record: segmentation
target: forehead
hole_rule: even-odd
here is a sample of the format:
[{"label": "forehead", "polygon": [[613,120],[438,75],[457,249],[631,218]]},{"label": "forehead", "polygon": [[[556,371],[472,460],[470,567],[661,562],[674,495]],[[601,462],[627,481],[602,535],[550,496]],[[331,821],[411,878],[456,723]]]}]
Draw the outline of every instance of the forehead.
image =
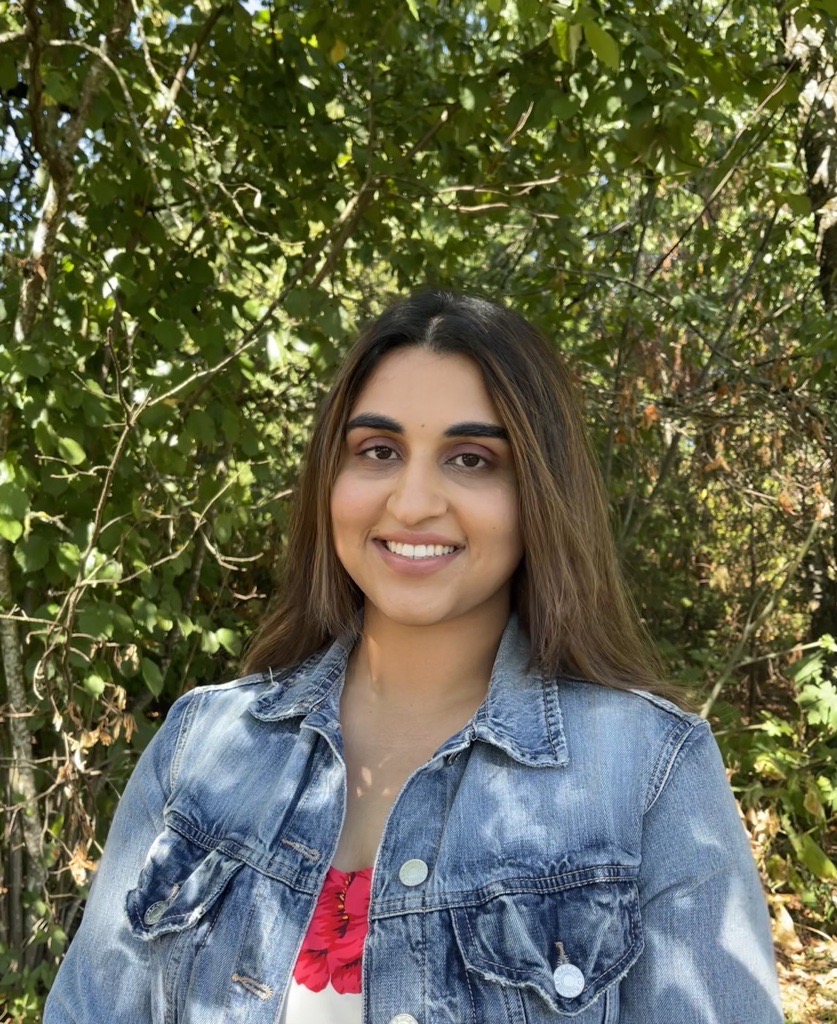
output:
[{"label": "forehead", "polygon": [[390,353],[382,358],[361,391],[352,410],[352,415],[362,412],[376,412],[390,415],[402,421],[416,420],[445,424],[458,420],[475,419],[500,423],[498,414],[485,386],[481,372],[476,362],[468,356],[455,353],[437,353],[421,346],[410,346]]}]

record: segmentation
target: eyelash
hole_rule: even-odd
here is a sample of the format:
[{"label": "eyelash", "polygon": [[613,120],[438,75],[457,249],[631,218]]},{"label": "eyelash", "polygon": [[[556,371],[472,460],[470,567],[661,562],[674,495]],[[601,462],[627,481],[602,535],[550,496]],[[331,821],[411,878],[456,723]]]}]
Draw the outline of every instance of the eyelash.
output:
[{"label": "eyelash", "polygon": [[[462,469],[468,471],[477,471],[490,468],[491,462],[487,457],[475,452],[470,452],[466,451],[453,456],[449,461],[470,456],[481,460],[482,465],[472,466],[456,466],[455,468]],[[360,450],[357,454],[359,458],[364,459],[370,462],[377,462],[381,464],[385,464],[398,460],[390,459],[372,459],[367,457],[370,452],[383,451],[395,452],[396,450],[388,445],[376,444]]]}]

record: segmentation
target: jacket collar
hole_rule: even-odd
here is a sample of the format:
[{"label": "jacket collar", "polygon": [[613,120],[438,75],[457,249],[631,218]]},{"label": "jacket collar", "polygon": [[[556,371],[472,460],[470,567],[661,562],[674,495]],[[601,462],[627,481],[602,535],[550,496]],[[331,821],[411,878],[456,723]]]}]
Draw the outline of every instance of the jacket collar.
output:
[{"label": "jacket collar", "polygon": [[[530,645],[516,615],[512,614],[504,630],[496,657],[486,698],[460,737],[445,744],[445,752],[463,748],[475,739],[490,743],[521,763],[535,767],[567,765],[568,757],[556,683],[528,669]],[[307,716],[316,711],[330,712],[337,719],[347,661],[358,636],[352,634],[341,638],[290,670],[268,673],[272,685],[250,706],[251,713],[259,720],[269,722]]]}]

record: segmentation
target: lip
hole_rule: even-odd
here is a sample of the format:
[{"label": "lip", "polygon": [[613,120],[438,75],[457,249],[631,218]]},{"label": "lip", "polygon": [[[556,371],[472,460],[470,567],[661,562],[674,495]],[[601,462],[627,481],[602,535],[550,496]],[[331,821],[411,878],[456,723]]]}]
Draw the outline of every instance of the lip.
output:
[{"label": "lip", "polygon": [[[432,556],[420,559],[414,559],[391,552],[386,546],[383,538],[374,538],[373,543],[387,566],[399,574],[408,576],[419,577],[429,575],[448,567],[461,553],[464,549],[457,545],[454,551],[446,555]],[[405,543],[445,544],[450,547],[450,542],[440,540],[421,540],[399,541],[394,537],[386,537],[387,540]]]}]

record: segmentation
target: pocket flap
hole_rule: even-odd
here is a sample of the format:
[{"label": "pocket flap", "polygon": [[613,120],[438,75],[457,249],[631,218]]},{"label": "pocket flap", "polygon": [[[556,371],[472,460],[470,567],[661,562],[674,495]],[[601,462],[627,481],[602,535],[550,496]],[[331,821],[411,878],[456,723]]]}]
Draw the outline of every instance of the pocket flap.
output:
[{"label": "pocket flap", "polygon": [[243,867],[243,862],[216,848],[209,850],[167,826],[151,847],[136,888],[127,893],[126,907],[132,930],[138,937],[148,940],[167,933],[182,931],[191,927],[212,908],[231,879]]},{"label": "pocket flap", "polygon": [[643,945],[637,888],[632,880],[589,881],[550,892],[537,885],[538,891],[505,891],[476,905],[453,909],[454,929],[466,969],[490,981],[535,990],[552,1010],[569,1016],[580,1012],[625,974],[641,954]]}]

